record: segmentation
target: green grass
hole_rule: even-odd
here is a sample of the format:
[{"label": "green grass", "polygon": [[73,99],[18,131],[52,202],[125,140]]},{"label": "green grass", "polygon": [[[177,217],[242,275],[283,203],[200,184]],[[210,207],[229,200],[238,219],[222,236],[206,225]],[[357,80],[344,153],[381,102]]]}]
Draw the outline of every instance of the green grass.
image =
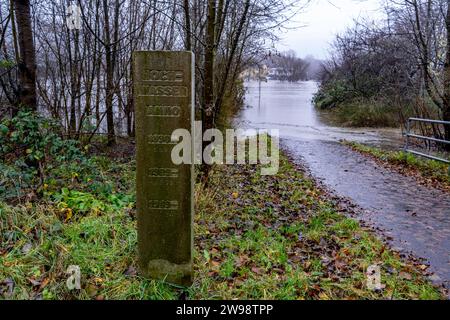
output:
[{"label": "green grass", "polygon": [[362,99],[355,99],[357,100],[340,103],[335,108],[326,109],[322,112],[327,119],[341,126],[350,127],[399,127],[400,120],[399,119],[399,113],[397,109],[387,106],[381,102],[375,101],[369,101]]},{"label": "green grass", "polygon": [[403,151],[389,151],[353,142],[344,142],[344,144],[348,145],[354,150],[373,157],[386,163],[405,169],[404,173],[414,175],[426,180],[436,182],[446,188],[450,189],[450,176],[449,165],[439,161],[424,159]]},{"label": "green grass", "polygon": [[[196,184],[195,249],[194,265],[195,281],[191,288],[177,288],[161,282],[143,279],[136,274],[137,240],[134,200],[134,187],[135,162],[117,163],[105,158],[97,158],[95,164],[103,178],[103,185],[87,188],[88,181],[81,183],[68,178],[65,190],[49,187],[42,201],[12,205],[0,203],[0,298],[7,299],[178,299],[183,292],[190,299],[439,299],[443,297],[412,265],[402,261],[372,234],[357,222],[338,213],[309,179],[305,178],[286,158],[282,156],[279,175],[273,176],[260,176],[260,166],[217,166],[212,171],[208,188]],[[365,269],[374,263],[382,266],[382,280],[386,287],[380,293],[366,289]],[[82,274],[82,290],[69,291],[66,286],[66,270],[71,264],[80,266]],[[401,272],[410,274],[407,281],[399,276]]]}]

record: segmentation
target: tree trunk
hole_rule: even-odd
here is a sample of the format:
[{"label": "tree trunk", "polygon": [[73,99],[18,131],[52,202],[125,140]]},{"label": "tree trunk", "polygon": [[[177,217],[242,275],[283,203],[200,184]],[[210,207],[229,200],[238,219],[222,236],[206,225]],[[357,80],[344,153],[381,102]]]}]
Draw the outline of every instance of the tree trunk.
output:
[{"label": "tree trunk", "polygon": [[[450,1],[448,1],[446,20],[447,42],[447,46],[446,59],[444,67],[444,97],[442,107],[443,121],[450,121]],[[450,125],[445,125],[445,139],[450,141]],[[446,143],[445,148],[450,151],[450,145]]]},{"label": "tree trunk", "polygon": [[29,0],[14,0],[14,12],[17,24],[20,61],[18,61],[19,81],[19,107],[26,107],[32,110],[37,110],[36,83],[36,73],[35,50],[33,40],[33,35]]},{"label": "tree trunk", "polygon": [[183,3],[185,18],[185,35],[186,39],[185,44],[185,48],[187,51],[191,51],[192,49],[192,43],[191,24],[190,11],[189,0],[184,0],[184,5]]},{"label": "tree trunk", "polygon": [[[215,36],[216,5],[216,0],[208,0],[208,8],[207,25],[205,39],[206,37],[204,69],[204,88],[203,95],[202,118],[203,130],[205,131],[214,128],[214,80]],[[209,172],[210,165],[202,164],[202,172],[205,180]],[[202,150],[210,143],[204,142]]]},{"label": "tree trunk", "polygon": [[103,0],[104,13],[105,21],[105,48],[106,70],[106,85],[105,96],[106,117],[107,121],[108,141],[108,145],[110,146],[115,144],[114,112],[113,107],[113,101],[114,85],[113,81],[114,73],[114,65],[112,49],[110,33],[109,17],[108,6],[107,0]]}]

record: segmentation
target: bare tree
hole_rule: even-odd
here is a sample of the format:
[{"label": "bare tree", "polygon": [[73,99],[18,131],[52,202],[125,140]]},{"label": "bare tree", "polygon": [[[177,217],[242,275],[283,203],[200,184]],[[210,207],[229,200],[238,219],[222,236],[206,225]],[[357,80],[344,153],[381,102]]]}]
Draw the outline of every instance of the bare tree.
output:
[{"label": "bare tree", "polygon": [[20,60],[18,61],[19,81],[19,88],[18,92],[20,105],[29,108],[33,110],[37,110],[36,85],[36,72],[35,51],[30,9],[30,4],[29,0],[13,0],[14,14],[17,22],[18,38],[19,54]]},{"label": "bare tree", "polygon": [[[43,112],[58,120],[69,136],[79,138],[87,133],[90,140],[96,133],[107,133],[108,144],[114,144],[116,135],[124,134],[134,136],[134,115],[132,94],[131,63],[132,52],[136,50],[192,50],[196,58],[196,112],[203,119],[205,130],[215,126],[226,101],[230,101],[226,107],[239,101],[242,91],[238,81],[240,73],[257,56],[264,56],[276,39],[275,31],[294,14],[300,2],[292,0],[141,0],[78,0],[74,2],[81,10],[82,24],[80,29],[69,29],[66,23],[68,7],[72,2],[66,0],[34,1],[29,14],[29,30],[34,27],[34,32],[31,36],[35,43],[37,72],[37,98]],[[17,15],[2,14],[11,10],[10,6],[0,2],[0,60],[10,61],[23,54],[19,50],[15,19]],[[0,82],[0,98],[14,105],[19,91],[17,84],[19,77],[14,67],[1,69]]]}]

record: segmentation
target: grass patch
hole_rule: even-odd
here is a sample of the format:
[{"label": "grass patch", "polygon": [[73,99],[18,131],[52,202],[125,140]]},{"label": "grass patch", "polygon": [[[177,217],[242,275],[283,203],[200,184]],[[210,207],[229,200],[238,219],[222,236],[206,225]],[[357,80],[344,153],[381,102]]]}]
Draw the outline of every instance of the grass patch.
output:
[{"label": "grass patch", "polygon": [[321,109],[321,113],[330,121],[335,124],[342,126],[349,127],[399,127],[400,122],[399,117],[399,112],[394,108],[388,106],[381,102],[375,101],[369,101],[362,99],[358,99],[348,102],[339,103],[336,107],[325,109]]},{"label": "grass patch", "polygon": [[449,165],[438,161],[425,159],[403,151],[389,151],[353,142],[346,142],[343,142],[354,150],[363,154],[371,156],[385,164],[389,164],[402,173],[413,176],[425,184],[430,184],[441,188],[450,191],[450,178]]},{"label": "grass patch", "polygon": [[[142,279],[136,272],[137,241],[135,212],[134,187],[135,162],[117,163],[105,158],[97,158],[94,165],[103,178],[87,188],[83,176],[73,179],[71,174],[65,188],[50,187],[42,200],[17,204],[0,203],[0,298],[7,299],[176,299],[183,295],[191,299],[437,299],[444,298],[413,266],[406,263],[355,221],[338,214],[332,204],[325,201],[312,182],[303,176],[286,158],[282,156],[279,175],[273,176],[260,176],[260,166],[218,166],[213,169],[208,188],[196,184],[195,249],[195,283],[191,288],[180,289],[161,282]],[[366,267],[378,263],[382,269],[382,280],[386,287],[380,293],[366,290]],[[71,264],[80,266],[82,274],[82,290],[69,291],[66,286],[67,269]],[[408,274],[407,279],[400,277],[400,273]]]}]

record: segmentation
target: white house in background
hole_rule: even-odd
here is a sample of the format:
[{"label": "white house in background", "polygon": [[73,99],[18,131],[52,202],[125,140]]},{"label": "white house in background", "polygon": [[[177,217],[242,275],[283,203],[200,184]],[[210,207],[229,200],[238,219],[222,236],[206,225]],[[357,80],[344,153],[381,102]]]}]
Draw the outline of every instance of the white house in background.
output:
[{"label": "white house in background", "polygon": [[285,69],[281,68],[276,68],[269,68],[268,75],[269,76],[267,76],[269,80],[276,80],[285,79],[288,75]]},{"label": "white house in background", "polygon": [[266,81],[268,77],[269,73],[269,68],[265,65],[261,65],[263,66],[256,66],[250,67],[246,69],[240,74],[240,78],[246,80],[260,80]]}]

